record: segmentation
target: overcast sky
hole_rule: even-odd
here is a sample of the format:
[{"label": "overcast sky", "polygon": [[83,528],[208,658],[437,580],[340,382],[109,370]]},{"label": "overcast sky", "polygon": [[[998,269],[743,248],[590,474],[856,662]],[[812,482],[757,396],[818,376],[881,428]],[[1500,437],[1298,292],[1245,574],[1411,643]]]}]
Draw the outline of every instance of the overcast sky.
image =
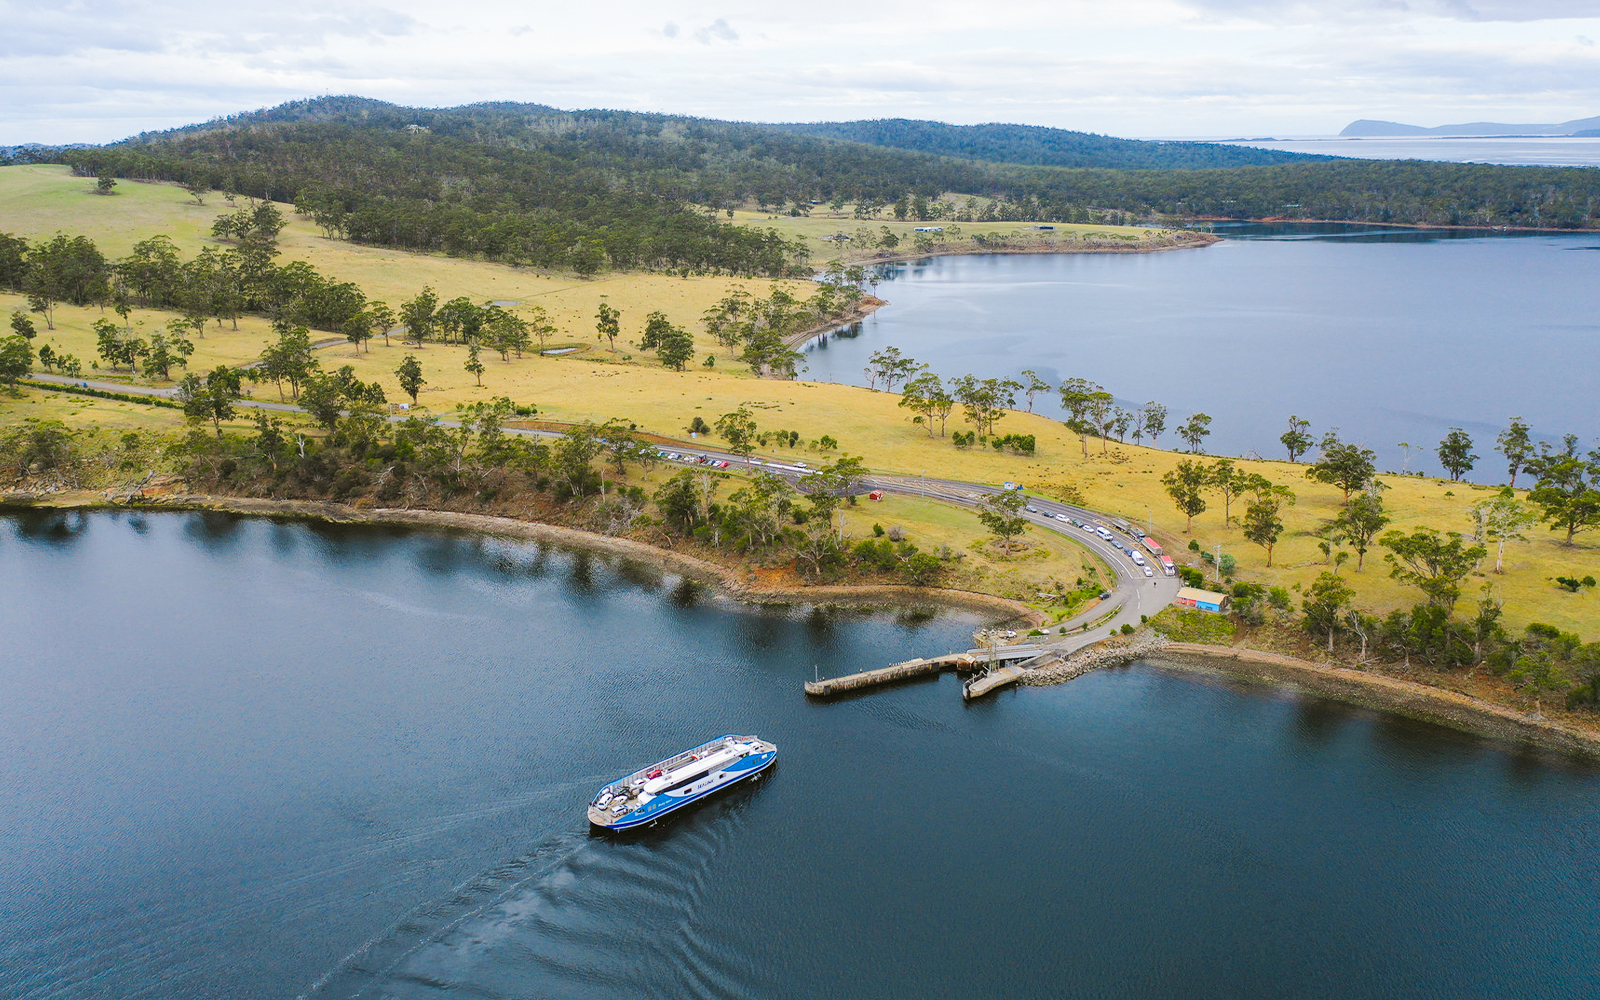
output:
[{"label": "overcast sky", "polygon": [[768,3],[566,2],[275,0],[0,0],[0,143],[104,141],[318,94],[358,94],[411,105],[440,106],[486,100],[530,101],[566,108],[607,107],[769,121],[912,117],[963,123],[1020,122],[1131,136],[1252,136],[1332,133],[1359,117],[1432,125],[1474,120],[1545,122],[1600,114],[1600,0],[1007,0]]}]

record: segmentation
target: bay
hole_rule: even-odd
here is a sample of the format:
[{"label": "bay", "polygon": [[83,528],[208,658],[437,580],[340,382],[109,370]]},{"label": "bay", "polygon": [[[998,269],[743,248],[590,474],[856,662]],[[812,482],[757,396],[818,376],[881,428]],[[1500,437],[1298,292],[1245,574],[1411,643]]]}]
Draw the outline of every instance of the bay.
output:
[{"label": "bay", "polygon": [[[1593,768],[1294,693],[1143,664],[964,706],[952,677],[821,705],[800,694],[802,679],[962,646],[978,620],[962,613],[736,605],[648,567],[580,552],[460,534],[247,520],[220,515],[34,513],[0,517],[0,996],[11,998],[278,997],[1062,997],[1588,997],[1600,989],[1600,825]],[[771,781],[728,794],[636,838],[591,836],[581,808],[597,785],[637,764],[727,730],[759,732],[782,749]]]},{"label": "bay", "polygon": [[[1574,432],[1592,448],[1600,423],[1591,401],[1600,390],[1600,317],[1592,305],[1600,270],[1600,234],[1495,234],[1329,224],[1267,225],[1217,225],[1224,240],[1209,247],[1148,254],[1056,254],[935,257],[882,268],[876,293],[891,303],[860,323],[807,344],[805,378],[865,385],[864,369],[872,352],[893,345],[942,376],[1012,377],[1030,368],[1051,384],[1082,376],[1105,386],[1130,411],[1151,399],[1169,407],[1168,432],[1158,445],[1182,447],[1170,430],[1198,411],[1215,418],[1204,450],[1217,454],[1284,458],[1278,439],[1291,413],[1310,420],[1317,438],[1329,428],[1378,452],[1380,470],[1440,472],[1436,445],[1453,426],[1468,430],[1482,459],[1470,479],[1501,483],[1506,473],[1492,449],[1497,432],[1519,415],[1546,441]],[[1035,411],[1060,416],[1059,400],[1046,393],[1035,400]]]}]

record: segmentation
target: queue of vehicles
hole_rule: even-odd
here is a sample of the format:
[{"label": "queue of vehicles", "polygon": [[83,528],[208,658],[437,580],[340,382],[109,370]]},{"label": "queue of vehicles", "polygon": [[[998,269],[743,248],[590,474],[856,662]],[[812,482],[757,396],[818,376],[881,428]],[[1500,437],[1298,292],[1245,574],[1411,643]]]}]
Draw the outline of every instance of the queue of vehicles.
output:
[{"label": "queue of vehicles", "polygon": [[[1154,577],[1153,559],[1163,574],[1170,577],[1176,575],[1176,568],[1171,558],[1165,555],[1160,544],[1138,527],[1121,518],[1111,518],[1111,526],[1098,519],[1086,521],[1064,513],[1043,511],[1033,503],[1025,506],[1027,513],[1043,516],[1068,524],[1115,546],[1147,577]],[[729,460],[714,458],[707,455],[657,449],[657,457],[664,460],[727,470],[732,464]],[[749,464],[796,472],[803,476],[813,474],[805,461],[787,463],[751,458]],[[1005,491],[1021,491],[1024,487],[1012,481],[1003,485]],[[982,500],[979,494],[969,492],[968,499]],[[1126,542],[1113,533],[1113,528],[1130,540]]]},{"label": "queue of vehicles", "polygon": [[[1112,519],[1111,526],[1098,519],[1086,521],[1065,513],[1043,511],[1033,503],[1025,506],[1027,512],[1068,524],[1115,546],[1148,578],[1155,576],[1154,563],[1158,564],[1163,574],[1170,577],[1176,575],[1176,567],[1170,558],[1164,556],[1160,544],[1138,527],[1122,519]],[[1007,483],[1006,488],[1012,488],[1013,484]],[[1118,537],[1118,532],[1128,540]]]}]

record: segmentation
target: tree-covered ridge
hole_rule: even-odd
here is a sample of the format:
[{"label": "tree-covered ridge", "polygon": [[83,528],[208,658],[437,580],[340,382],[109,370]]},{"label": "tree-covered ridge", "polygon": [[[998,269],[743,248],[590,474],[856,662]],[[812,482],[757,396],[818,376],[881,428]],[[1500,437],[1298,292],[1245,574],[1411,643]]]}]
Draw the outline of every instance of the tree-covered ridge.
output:
[{"label": "tree-covered ridge", "polygon": [[918,218],[937,207],[949,219],[949,192],[982,197],[984,219],[1078,222],[1107,218],[1295,218],[1435,225],[1585,227],[1600,215],[1600,170],[1396,161],[1337,160],[1198,169],[1093,169],[990,163],[784,131],[776,127],[627,112],[559,112],[539,105],[485,104],[453,109],[409,109],[357,98],[326,98],[166,133],[147,134],[114,146],[59,150],[57,158],[85,174],[172,180],[295,203],[333,235],[359,242],[592,272],[609,267],[775,275],[794,273],[805,265],[801,248],[764,229],[727,225],[719,211],[746,205],[803,214],[822,202],[873,213],[888,205]]},{"label": "tree-covered ridge", "polygon": [[844,122],[790,123],[773,126],[784,131],[966,159],[1035,166],[1132,169],[1190,169],[1326,161],[1333,157],[1210,143],[1171,141],[1141,141],[1047,127],[996,123],[963,126],[923,120],[880,119]]}]

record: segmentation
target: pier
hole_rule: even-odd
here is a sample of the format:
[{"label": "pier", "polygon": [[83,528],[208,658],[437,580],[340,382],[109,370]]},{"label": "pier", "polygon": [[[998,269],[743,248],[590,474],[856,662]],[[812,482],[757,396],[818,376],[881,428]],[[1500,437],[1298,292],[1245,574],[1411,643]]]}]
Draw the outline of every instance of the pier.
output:
[{"label": "pier", "polygon": [[969,701],[978,699],[999,688],[1015,683],[1022,677],[1024,670],[1021,666],[1008,665],[969,680],[963,687],[963,701]]},{"label": "pier", "polygon": [[964,694],[964,698],[977,697],[993,689],[1016,681],[1022,674],[1024,667],[1033,661],[1057,655],[1054,651],[1033,642],[992,649],[973,649],[938,657],[910,659],[884,667],[828,679],[806,682],[803,687],[807,695],[824,698],[849,692],[926,676],[933,676],[951,669],[964,672],[994,667],[981,681],[998,677],[975,694]]},{"label": "pier", "polygon": [[937,675],[948,669],[969,669],[978,663],[970,654],[962,653],[940,657],[912,659],[881,668],[823,680],[804,683],[805,694],[817,697],[828,697],[843,693],[920,677]]}]

